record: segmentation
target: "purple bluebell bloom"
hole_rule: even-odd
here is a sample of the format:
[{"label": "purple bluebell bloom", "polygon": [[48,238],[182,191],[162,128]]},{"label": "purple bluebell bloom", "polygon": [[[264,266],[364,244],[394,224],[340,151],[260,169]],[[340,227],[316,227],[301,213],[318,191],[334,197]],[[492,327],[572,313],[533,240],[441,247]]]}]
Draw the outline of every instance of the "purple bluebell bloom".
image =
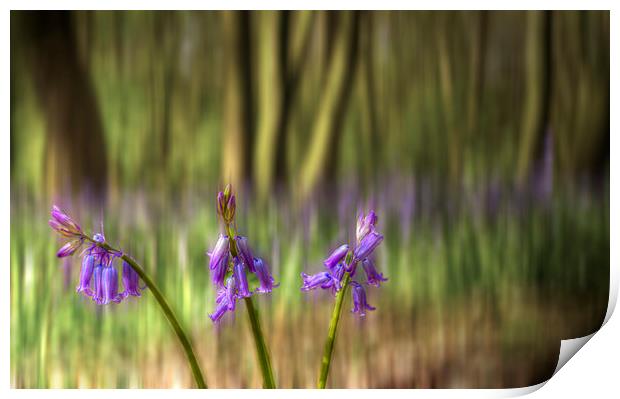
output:
[{"label": "purple bluebell bloom", "polygon": [[103,292],[102,276],[103,270],[103,265],[99,263],[95,267],[93,273],[93,286],[94,286],[92,298],[97,304],[100,304],[103,300],[104,295]]},{"label": "purple bluebell bloom", "polygon": [[374,211],[370,210],[366,216],[362,213],[358,216],[356,231],[356,235],[358,243],[362,241],[371,231],[374,231],[375,224],[377,223],[378,219]]},{"label": "purple bluebell bloom", "polygon": [[302,291],[308,291],[318,288],[331,290],[332,294],[337,294],[343,287],[343,281],[348,273],[349,284],[352,288],[354,304],[353,312],[364,317],[366,311],[376,309],[366,303],[366,293],[364,287],[358,282],[354,280],[358,263],[361,262],[366,274],[367,279],[366,283],[380,288],[380,283],[388,280],[382,274],[378,273],[369,257],[373,251],[383,240],[383,236],[376,231],[375,227],[378,217],[372,209],[367,215],[359,214],[356,231],[357,245],[355,250],[351,251],[348,245],[342,245],[332,252],[324,262],[326,270],[313,275],[301,273],[303,282]]},{"label": "purple bluebell bloom", "polygon": [[83,244],[83,240],[81,239],[75,239],[77,240],[72,240],[68,242],[61,247],[57,253],[57,257],[61,258],[73,255],[81,246]]},{"label": "purple bluebell bloom", "polygon": [[142,289],[139,285],[140,278],[137,272],[127,262],[123,261],[122,268],[122,276],[124,288],[125,289],[122,295],[124,299],[129,295],[138,297],[142,296],[140,290]]},{"label": "purple bluebell bloom", "polygon": [[236,236],[235,239],[236,244],[239,256],[248,269],[252,273],[256,273],[255,268],[254,262],[254,258],[251,251],[249,247],[247,238],[242,236]]},{"label": "purple bluebell bloom", "polygon": [[[214,313],[208,315],[214,323],[218,323],[226,312],[229,311],[229,303],[228,298],[226,294],[226,288],[219,288],[216,298],[216,303],[217,305]],[[233,307],[234,309],[234,304]]]},{"label": "purple bluebell bloom", "polygon": [[83,238],[84,234],[81,229],[79,225],[70,217],[65,213],[59,209],[56,205],[53,205],[51,212],[51,218],[48,223],[50,227],[65,237],[70,238]]},{"label": "purple bluebell bloom", "polygon": [[337,264],[343,260],[347,253],[349,249],[348,244],[343,244],[332,252],[329,256],[324,262],[324,265],[330,270],[334,268]]},{"label": "purple bluebell bloom", "polygon": [[331,275],[327,272],[320,272],[314,275],[309,275],[302,272],[301,276],[303,280],[303,285],[301,289],[303,291],[307,291],[315,289],[319,287],[324,289],[332,287],[334,283],[334,280]]},{"label": "purple bluebell bloom", "polygon": [[[234,311],[237,299],[250,297],[255,293],[270,293],[275,286],[273,278],[270,274],[266,264],[260,259],[254,257],[250,248],[247,237],[236,235],[234,220],[236,205],[236,200],[230,185],[227,185],[224,191],[217,194],[217,206],[218,214],[222,219],[226,232],[234,239],[221,235],[216,247],[210,255],[210,265],[213,283],[217,286],[216,307],[214,313],[209,315],[213,322],[218,322],[227,311]],[[256,274],[260,285],[253,291],[249,287],[247,272]]]},{"label": "purple bluebell bloom", "polygon": [[76,292],[81,293],[87,296],[92,296],[94,291],[90,288],[92,275],[94,270],[95,260],[94,256],[90,255],[85,255],[82,260],[80,275],[79,284],[76,288]]},{"label": "purple bluebell bloom", "polygon": [[278,286],[278,284],[274,284],[275,279],[273,277],[270,273],[265,263],[262,259],[258,258],[254,258],[254,263],[255,273],[258,278],[259,282],[259,286],[256,290],[256,292],[263,293],[271,293],[273,288]]},{"label": "purple bluebell bloom", "polygon": [[119,279],[118,272],[113,260],[124,256],[123,252],[112,248],[106,244],[106,240],[103,232],[95,234],[91,238],[83,232],[80,226],[57,206],[53,206],[51,212],[50,226],[61,235],[70,239],[57,253],[57,257],[66,257],[74,254],[85,242],[89,243],[88,247],[79,254],[82,258],[79,281],[76,292],[91,297],[97,304],[104,305],[113,302],[119,303],[128,295],[140,296],[139,277],[135,271],[127,264],[123,264],[123,283],[125,290],[120,294],[119,289]]},{"label": "purple bluebell bloom", "polygon": [[367,284],[375,286],[380,288],[380,283],[389,280],[386,278],[384,278],[382,273],[378,273],[375,267],[373,262],[368,257],[362,261],[362,265],[367,277]]},{"label": "purple bluebell bloom", "polygon": [[109,304],[110,302],[114,302],[121,303],[122,297],[118,291],[118,273],[115,267],[111,266],[106,266],[102,269],[101,280],[102,298],[100,298],[100,304]]},{"label": "purple bluebell bloom", "polygon": [[217,242],[212,252],[207,253],[210,257],[209,268],[212,270],[218,268],[222,263],[226,264],[228,263],[229,249],[229,241],[227,236],[220,234]]},{"label": "purple bluebell bloom", "polygon": [[238,297],[250,297],[251,293],[248,287],[248,282],[246,273],[245,266],[238,258],[234,258],[233,263],[234,261],[234,275],[236,279],[237,283]]},{"label": "purple bluebell bloom", "polygon": [[209,268],[211,269],[212,282],[219,287],[223,286],[226,273],[228,268],[229,258],[229,248],[228,239],[226,236],[220,235],[220,236],[213,251],[209,254],[210,258]]},{"label": "purple bluebell bloom", "polygon": [[228,304],[229,310],[234,311],[236,306],[236,294],[237,286],[236,281],[234,275],[232,275],[227,279],[226,286],[226,300]]},{"label": "purple bluebell bloom", "polygon": [[382,235],[373,230],[366,235],[361,241],[354,251],[354,259],[358,261],[364,259],[369,256],[372,252],[380,243],[383,239]]},{"label": "purple bluebell bloom", "polygon": [[352,286],[352,295],[354,306],[351,312],[353,313],[357,313],[360,317],[364,317],[366,310],[371,311],[377,309],[368,304],[364,287],[360,284],[352,280],[349,284]]}]

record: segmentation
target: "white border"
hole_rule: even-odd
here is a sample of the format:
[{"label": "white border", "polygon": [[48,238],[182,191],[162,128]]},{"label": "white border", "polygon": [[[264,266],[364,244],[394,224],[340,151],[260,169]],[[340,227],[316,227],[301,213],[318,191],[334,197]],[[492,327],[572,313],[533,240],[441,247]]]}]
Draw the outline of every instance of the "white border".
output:
[{"label": "white border", "polygon": [[[93,1],[86,3],[74,0],[50,2],[40,1],[8,1],[2,17],[0,46],[3,56],[0,62],[4,84],[0,86],[4,129],[0,144],[2,153],[0,159],[3,178],[0,223],[4,233],[0,242],[0,252],[4,258],[0,284],[1,299],[0,330],[1,353],[0,368],[0,389],[4,392],[3,397],[39,395],[68,398],[82,398],[85,393],[78,390],[10,390],[10,267],[9,239],[10,233],[10,108],[9,99],[10,9],[82,9],[86,6],[93,9],[199,9],[205,6],[215,9],[242,9],[246,8],[283,9],[334,9],[345,8],[378,9],[581,9],[611,9],[611,38],[610,71],[617,71],[618,20],[612,1],[527,1],[513,2],[475,1],[462,2],[448,1],[417,2],[384,0],[375,3],[355,1],[264,1],[253,4],[247,2],[232,0],[219,4],[208,2],[177,0],[173,2],[153,1]],[[582,341],[582,345],[589,340],[588,349],[577,353],[574,360],[561,369],[549,382],[525,388],[498,390],[389,390],[386,394],[398,396],[435,397],[470,397],[474,398],[518,396],[536,391],[534,397],[581,397],[588,395],[610,397],[612,392],[618,392],[617,379],[617,368],[620,351],[616,337],[620,336],[620,322],[617,317],[611,318],[618,294],[618,240],[613,227],[618,225],[618,213],[612,206],[614,198],[619,198],[620,187],[617,180],[618,162],[614,157],[610,157],[610,262],[611,266],[610,299],[605,325],[602,330]],[[189,397],[200,397],[211,396],[236,398],[241,395],[254,398],[336,396],[342,394],[342,390],[284,390],[272,391],[250,390],[219,390],[206,393],[196,390],[183,390],[179,392],[171,392],[167,390],[115,390],[114,397],[163,397],[180,393]],[[616,111],[617,80],[612,72],[610,106]],[[88,395],[93,398],[108,398],[111,393],[104,390],[89,390]],[[353,390],[352,395],[364,397],[375,397],[378,392],[371,390]],[[617,131],[615,112],[611,112],[610,131]],[[618,145],[614,135],[610,134],[610,149],[617,149]]]}]

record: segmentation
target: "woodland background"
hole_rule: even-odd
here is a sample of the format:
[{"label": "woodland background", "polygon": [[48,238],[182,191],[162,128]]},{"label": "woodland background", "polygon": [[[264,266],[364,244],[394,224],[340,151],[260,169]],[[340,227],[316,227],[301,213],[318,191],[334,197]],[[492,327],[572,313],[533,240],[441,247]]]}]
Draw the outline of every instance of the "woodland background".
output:
[{"label": "woodland background", "polygon": [[217,237],[214,195],[227,182],[234,183],[240,200],[238,228],[268,261],[282,285],[259,303],[280,387],[313,387],[331,306],[330,297],[299,293],[301,271],[317,272],[326,253],[351,235],[359,208],[376,207],[386,239],[376,261],[390,279],[383,289],[369,291],[369,302],[379,308],[361,323],[345,314],[330,379],[332,387],[497,387],[530,385],[552,375],[561,339],[589,334],[598,328],[606,311],[609,277],[609,12],[501,12],[497,11],[425,12],[202,12],[80,11],[76,12],[11,12],[11,379],[13,387],[157,387],[192,386],[182,354],[148,292],[137,302],[101,309],[74,294],[79,265],[55,259],[56,239],[46,224],[51,203],[58,203],[94,232],[104,219],[107,237],[145,262],[193,335],[210,387],[259,387],[260,381],[244,316],[214,328],[206,316],[215,307],[204,254]]}]

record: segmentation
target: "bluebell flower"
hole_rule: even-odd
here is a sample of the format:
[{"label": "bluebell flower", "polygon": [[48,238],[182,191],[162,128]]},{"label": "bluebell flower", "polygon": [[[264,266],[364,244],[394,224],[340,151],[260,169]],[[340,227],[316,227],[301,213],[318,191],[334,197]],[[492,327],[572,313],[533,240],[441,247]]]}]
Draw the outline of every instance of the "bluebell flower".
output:
[{"label": "bluebell flower", "polygon": [[337,264],[343,260],[349,250],[348,244],[343,244],[332,252],[324,262],[324,265],[330,270],[334,268]]},{"label": "bluebell flower", "polygon": [[334,280],[329,272],[320,272],[316,274],[312,275],[307,274],[302,272],[301,274],[303,281],[302,291],[307,291],[315,289],[320,287],[324,289],[329,288],[334,284]]},{"label": "bluebell flower", "polygon": [[376,247],[380,244],[383,239],[382,235],[373,230],[366,235],[364,237],[356,248],[354,252],[354,258],[356,261],[360,261],[368,257]]},{"label": "bluebell flower", "polygon": [[[228,296],[227,298],[226,291],[227,291],[225,287],[221,287],[218,291],[216,298],[216,308],[214,313],[208,315],[214,323],[218,323],[226,312],[230,310],[229,301]],[[233,309],[234,309],[234,304],[232,305]]]},{"label": "bluebell flower", "polygon": [[80,273],[79,284],[76,288],[76,292],[81,293],[89,297],[93,295],[93,292],[91,288],[91,280],[93,273],[95,265],[95,260],[94,256],[88,254],[83,257],[81,267]]},{"label": "bluebell flower", "polygon": [[141,297],[141,292],[140,292],[143,287],[140,287],[139,282],[140,278],[138,274],[127,262],[123,261],[122,268],[122,276],[124,288],[123,297],[132,296]]},{"label": "bluebell flower", "polygon": [[234,274],[237,283],[238,297],[251,297],[251,292],[249,291],[245,265],[238,258],[234,258],[233,263],[234,261]]},{"label": "bluebell flower", "polygon": [[228,305],[229,310],[234,311],[236,306],[236,300],[237,296],[236,292],[237,290],[237,286],[236,281],[234,275],[232,275],[227,279],[226,286],[226,298]]},{"label": "bluebell flower", "polygon": [[213,251],[207,254],[210,256],[209,267],[211,271],[212,280],[215,285],[219,287],[223,286],[225,277],[229,263],[229,242],[228,237],[221,235],[220,236]]},{"label": "bluebell flower", "polygon": [[235,240],[239,256],[248,269],[251,273],[255,273],[254,264],[254,258],[251,251],[249,247],[247,238],[242,236],[236,236]]},{"label": "bluebell flower", "polygon": [[[208,315],[214,322],[219,322],[226,312],[235,310],[237,299],[249,297],[255,293],[270,293],[276,285],[265,262],[261,259],[254,257],[249,245],[247,238],[236,234],[234,220],[236,205],[236,200],[231,188],[228,184],[224,191],[217,194],[217,210],[224,223],[225,230],[228,236],[220,234],[219,239],[212,253],[208,254],[211,258],[209,264],[212,274],[212,281],[218,289],[216,297],[216,308],[213,314]],[[256,274],[259,284],[253,292],[250,288],[247,274],[248,273]]]},{"label": "bluebell flower", "polygon": [[380,288],[380,283],[389,280],[386,278],[384,278],[382,273],[378,273],[376,269],[372,260],[367,258],[362,261],[363,268],[366,274],[367,278],[367,284],[375,286]]},{"label": "bluebell flower", "polygon": [[326,270],[313,275],[301,273],[303,284],[300,290],[307,291],[319,288],[330,290],[334,295],[343,288],[343,280],[348,272],[349,284],[351,288],[355,306],[353,312],[363,317],[366,310],[375,310],[366,301],[366,293],[363,286],[359,282],[355,281],[357,266],[361,261],[367,278],[366,283],[380,288],[380,283],[388,280],[382,274],[378,272],[369,257],[383,239],[382,235],[376,231],[377,215],[372,210],[366,215],[360,214],[357,221],[356,233],[357,245],[352,251],[346,243],[333,250],[324,262]]},{"label": "bluebell flower", "polygon": [[94,234],[92,238],[84,233],[78,223],[54,205],[51,211],[51,218],[48,222],[51,228],[62,236],[71,239],[61,247],[57,254],[58,257],[67,257],[73,255],[86,241],[91,244],[80,253],[82,257],[79,282],[76,288],[77,293],[90,297],[98,304],[103,305],[113,302],[119,303],[128,295],[140,296],[138,284],[139,278],[136,272],[128,265],[123,264],[123,283],[126,290],[120,294],[118,272],[114,263],[115,259],[122,257],[124,254],[105,245],[106,241],[103,233]]},{"label": "bluebell flower", "polygon": [[358,243],[362,241],[371,231],[374,231],[375,225],[378,220],[378,218],[373,210],[370,210],[366,216],[362,213],[358,216],[356,231],[356,236]]},{"label": "bluebell flower", "polygon": [[352,281],[348,284],[350,284],[352,288],[352,295],[354,306],[351,312],[353,313],[357,313],[360,317],[364,317],[366,310],[375,310],[376,308],[368,304],[364,287],[356,281]]},{"label": "bluebell flower", "polygon": [[265,263],[262,259],[258,258],[254,258],[254,265],[255,273],[258,278],[259,282],[259,286],[256,290],[256,292],[263,293],[270,293],[274,287],[277,287],[277,284],[273,284],[275,280],[269,272],[267,267]]},{"label": "bluebell flower", "polygon": [[123,297],[119,294],[118,285],[118,273],[115,267],[114,268],[112,265],[103,267],[101,278],[102,298],[99,298],[101,302],[100,304],[108,304],[111,302],[115,302],[120,303]]}]

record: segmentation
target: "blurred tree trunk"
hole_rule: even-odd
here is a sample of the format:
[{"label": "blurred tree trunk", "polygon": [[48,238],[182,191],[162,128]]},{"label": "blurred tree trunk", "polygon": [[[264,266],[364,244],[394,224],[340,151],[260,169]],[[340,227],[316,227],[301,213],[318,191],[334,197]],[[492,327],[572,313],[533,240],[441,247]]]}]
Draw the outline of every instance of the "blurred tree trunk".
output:
[{"label": "blurred tree trunk", "polygon": [[280,183],[285,183],[288,178],[286,174],[287,164],[288,130],[297,96],[300,80],[307,63],[316,12],[312,11],[300,11],[291,13],[286,12],[282,21],[280,48],[280,62],[283,82],[282,89],[282,110],[277,128],[276,159],[274,174]]},{"label": "blurred tree trunk", "polygon": [[[370,150],[367,156],[371,156],[380,146],[379,139],[379,124],[378,117],[376,80],[373,64],[376,55],[374,49],[374,17],[372,12],[364,11],[361,16],[364,29],[362,31],[363,55],[362,64],[363,66],[364,98],[366,110],[366,119],[369,129],[369,134]],[[367,173],[374,183],[378,175],[378,170],[371,163],[363,162],[364,165],[368,165],[370,169]]]},{"label": "blurred tree trunk", "polygon": [[257,139],[254,151],[254,174],[258,193],[260,198],[264,198],[273,183],[273,168],[275,164],[277,149],[277,133],[278,122],[283,111],[282,75],[284,72],[279,61],[279,35],[283,34],[279,31],[281,20],[287,17],[280,12],[276,11],[261,11],[256,14],[256,19],[258,42],[258,68]]},{"label": "blurred tree trunk", "polygon": [[89,76],[89,72],[79,58],[77,42],[71,13],[62,11],[42,12],[27,12],[23,14],[27,38],[33,44],[28,56],[39,103],[45,117],[48,142],[46,148],[45,160],[46,192],[53,196],[71,194],[87,194],[94,202],[105,201],[107,178],[107,161],[103,128],[94,88]]},{"label": "blurred tree trunk", "polygon": [[530,174],[533,159],[543,151],[546,127],[549,122],[549,113],[551,97],[551,11],[540,12],[536,11],[528,11],[526,15],[525,50],[524,60],[525,64],[525,101],[521,123],[521,130],[517,163],[517,183],[522,186]]},{"label": "blurred tree trunk", "polygon": [[338,29],[333,42],[326,79],[326,83],[322,94],[306,155],[303,159],[298,183],[300,188],[301,197],[305,198],[314,189],[321,178],[334,173],[339,153],[339,145],[342,134],[341,129],[353,83],[356,68],[359,36],[359,12],[338,12],[339,20]]},{"label": "blurred tree trunk", "polygon": [[258,64],[258,89],[259,93],[258,110],[257,142],[254,155],[254,174],[259,197],[264,198],[273,187],[275,178],[280,183],[284,182],[286,166],[286,135],[302,69],[304,65],[310,42],[312,16],[311,12],[298,12],[293,14],[288,11],[278,12],[260,12],[257,19],[259,43]]},{"label": "blurred tree trunk", "polygon": [[475,136],[479,126],[480,113],[483,94],[486,57],[486,45],[487,41],[486,37],[488,22],[488,15],[489,11],[479,11],[475,19],[477,29],[473,29],[470,62],[470,74],[469,78],[470,84],[469,97],[467,102],[468,112],[468,134],[470,138]]},{"label": "blurred tree trunk", "polygon": [[454,61],[450,55],[449,42],[448,35],[454,25],[454,16],[452,12],[445,14],[441,14],[436,29],[438,29],[437,36],[437,41],[439,82],[442,108],[442,112],[444,116],[444,124],[446,131],[446,137],[448,145],[448,174],[450,184],[454,185],[458,183],[461,172],[462,144],[461,131],[461,127],[456,123],[457,117],[454,82],[451,66]]},{"label": "blurred tree trunk", "polygon": [[223,16],[223,33],[225,54],[226,58],[225,65],[224,116],[222,167],[222,179],[235,185],[247,182],[251,166],[251,136],[254,128],[253,115],[253,95],[250,64],[251,57],[250,48],[250,14],[246,11],[224,11]]}]

